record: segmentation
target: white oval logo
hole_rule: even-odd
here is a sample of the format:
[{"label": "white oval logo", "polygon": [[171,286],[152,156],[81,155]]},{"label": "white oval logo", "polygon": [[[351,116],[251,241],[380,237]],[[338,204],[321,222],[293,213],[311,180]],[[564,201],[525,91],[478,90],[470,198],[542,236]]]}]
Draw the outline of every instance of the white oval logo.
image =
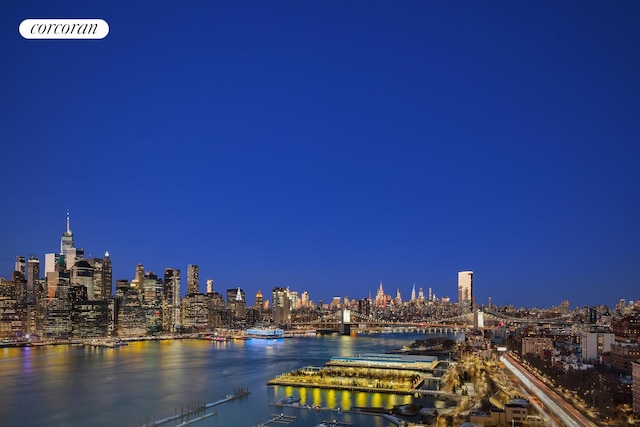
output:
[{"label": "white oval logo", "polygon": [[22,37],[26,39],[102,39],[106,37],[109,32],[109,26],[107,22],[101,19],[24,19],[19,26],[19,31]]}]

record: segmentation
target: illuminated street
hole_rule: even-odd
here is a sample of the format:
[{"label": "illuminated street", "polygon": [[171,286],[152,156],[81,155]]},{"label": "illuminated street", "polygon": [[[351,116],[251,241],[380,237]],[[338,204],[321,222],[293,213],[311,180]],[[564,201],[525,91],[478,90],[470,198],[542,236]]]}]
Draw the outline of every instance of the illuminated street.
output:
[{"label": "illuminated street", "polygon": [[544,405],[567,426],[572,427],[593,427],[597,426],[556,393],[550,389],[543,383],[528,372],[512,358],[505,354],[501,359],[504,364]]}]

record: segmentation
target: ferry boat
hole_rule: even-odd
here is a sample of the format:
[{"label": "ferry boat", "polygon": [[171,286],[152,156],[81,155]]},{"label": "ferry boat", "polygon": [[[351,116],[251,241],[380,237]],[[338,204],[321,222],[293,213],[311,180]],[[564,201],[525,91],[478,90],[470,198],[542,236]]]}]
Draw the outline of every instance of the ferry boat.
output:
[{"label": "ferry boat", "polygon": [[270,328],[252,328],[246,330],[246,336],[253,338],[266,339],[275,339],[284,338],[284,330],[275,328],[274,329]]}]

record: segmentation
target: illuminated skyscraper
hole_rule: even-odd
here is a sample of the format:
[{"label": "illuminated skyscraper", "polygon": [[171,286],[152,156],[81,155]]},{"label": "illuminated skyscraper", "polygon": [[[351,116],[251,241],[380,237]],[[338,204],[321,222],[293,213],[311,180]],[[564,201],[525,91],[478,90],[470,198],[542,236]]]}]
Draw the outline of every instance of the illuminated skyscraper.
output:
[{"label": "illuminated skyscraper", "polygon": [[94,268],[90,263],[84,260],[79,260],[71,269],[71,287],[81,287],[85,288],[86,299],[91,300],[95,300],[94,281]]},{"label": "illuminated skyscraper", "polygon": [[141,290],[144,282],[144,268],[143,264],[138,263],[136,268],[135,277],[131,282],[131,287],[135,288],[136,289]]},{"label": "illuminated skyscraper", "polygon": [[400,290],[398,287],[397,290],[396,296],[394,300],[394,303],[399,306],[400,305],[402,304],[402,300]]},{"label": "illuminated skyscraper", "polygon": [[386,299],[383,288],[383,284],[380,280],[379,288],[376,294],[375,301],[375,306],[379,307],[387,305],[386,304]]},{"label": "illuminated skyscraper", "polygon": [[261,312],[263,311],[264,304],[263,303],[263,296],[260,290],[257,291],[255,298],[255,309],[256,309]]},{"label": "illuminated skyscraper", "polygon": [[472,307],[473,301],[473,271],[462,271],[458,273],[458,302],[460,306],[467,309]]},{"label": "illuminated skyscraper", "polygon": [[246,296],[244,291],[239,287],[237,288],[228,289],[226,293],[227,299],[227,308],[233,311],[235,319],[244,319],[246,312]]},{"label": "illuminated skyscraper", "polygon": [[102,268],[102,295],[104,299],[109,299],[112,295],[112,288],[113,284],[112,267],[109,252],[105,251]]},{"label": "illuminated skyscraper", "polygon": [[196,294],[200,293],[199,284],[199,266],[197,265],[189,264],[187,272],[187,294]]},{"label": "illuminated skyscraper", "polygon": [[290,319],[290,301],[288,295],[288,289],[280,287],[274,287],[272,293],[272,310],[274,323],[277,325],[287,323]]},{"label": "illuminated skyscraper", "polygon": [[70,228],[70,217],[69,210],[67,210],[66,225],[66,230],[63,234],[61,238],[61,245],[60,254],[65,255],[68,249],[74,248],[74,244],[73,235]]},{"label": "illuminated skyscraper", "polygon": [[35,288],[37,283],[40,279],[40,264],[39,259],[32,255],[28,260],[27,269],[27,294],[28,302],[35,303]]},{"label": "illuminated skyscraper", "polygon": [[19,272],[24,277],[26,277],[26,268],[25,257],[23,256],[16,256],[15,268],[14,269],[15,272]]},{"label": "illuminated skyscraper", "polygon": [[181,316],[180,308],[180,270],[168,268],[166,268],[164,274],[163,299],[163,326],[164,330],[175,332],[180,329]]}]

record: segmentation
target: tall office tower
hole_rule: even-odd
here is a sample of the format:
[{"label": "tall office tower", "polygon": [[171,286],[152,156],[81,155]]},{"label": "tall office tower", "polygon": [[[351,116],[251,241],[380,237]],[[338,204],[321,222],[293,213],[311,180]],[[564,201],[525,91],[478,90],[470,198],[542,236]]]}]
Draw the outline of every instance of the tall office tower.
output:
[{"label": "tall office tower", "polygon": [[206,282],[207,290],[207,294],[212,294],[213,292],[213,286],[214,282],[213,279],[207,279]]},{"label": "tall office tower", "polygon": [[302,295],[301,296],[301,303],[303,307],[308,307],[309,305],[309,295],[308,291],[303,291]]},{"label": "tall office tower", "polygon": [[421,302],[422,301],[425,299],[424,296],[423,288],[421,287],[419,289],[418,298]]},{"label": "tall office tower", "polygon": [[24,276],[26,276],[26,270],[25,257],[23,256],[16,256],[16,259],[14,271],[20,273]]},{"label": "tall office tower", "polygon": [[416,298],[416,293],[415,284],[413,284],[411,295],[411,301],[415,300]]},{"label": "tall office tower", "polygon": [[35,288],[37,283],[40,279],[40,264],[39,259],[32,255],[28,260],[27,273],[27,296],[29,302],[35,302]]},{"label": "tall office tower", "polygon": [[473,303],[473,271],[462,271],[458,273],[458,302],[462,308],[468,309],[472,307]]},{"label": "tall office tower", "polygon": [[263,296],[260,290],[257,291],[255,298],[255,309],[262,313],[264,304],[263,303]]},{"label": "tall office tower", "polygon": [[234,302],[235,317],[243,320],[246,316],[246,298],[244,290],[239,287],[238,286]]},{"label": "tall office tower", "polygon": [[433,299],[433,294],[432,289],[430,286],[428,289],[428,301],[433,301],[434,297]]},{"label": "tall office tower", "polygon": [[396,294],[395,301],[394,299],[395,304],[400,305],[402,304],[402,300],[400,290],[401,289],[397,288],[397,292]]},{"label": "tall office tower", "polygon": [[187,294],[196,294],[200,293],[199,284],[199,266],[197,265],[189,264],[187,272]]},{"label": "tall office tower", "polygon": [[163,283],[154,272],[149,271],[144,274],[143,282],[141,289],[142,289],[143,303],[147,305],[151,304],[155,304],[160,302],[162,298]]},{"label": "tall office tower", "polygon": [[143,264],[138,263],[136,267],[135,277],[131,282],[131,287],[139,290],[143,288],[142,287],[144,280],[144,268]]},{"label": "tall office tower", "polygon": [[46,278],[48,273],[56,271],[56,266],[60,265],[61,254],[55,253],[45,253],[44,270],[44,274],[42,275]]},{"label": "tall office tower", "polygon": [[112,270],[112,266],[110,256],[108,251],[105,251],[102,268],[102,279],[103,283],[102,288],[102,294],[104,299],[109,299],[112,295],[113,277]]},{"label": "tall office tower", "polygon": [[167,330],[174,332],[178,331],[181,327],[180,296],[180,270],[176,269],[166,268],[164,274],[164,281],[163,294],[165,313],[166,314],[163,318],[163,327]]},{"label": "tall office tower", "polygon": [[383,288],[383,283],[384,282],[380,281],[379,288],[376,294],[375,301],[375,306],[378,307],[383,306],[386,304],[386,300]]},{"label": "tall office tower", "polygon": [[299,309],[300,299],[299,301],[299,296],[297,291],[290,291],[289,294],[290,303],[290,307],[293,309]]},{"label": "tall office tower", "polygon": [[86,288],[86,295],[88,300],[95,300],[94,281],[94,268],[86,260],[79,260],[71,269],[71,287],[77,286]]},{"label": "tall office tower", "polygon": [[341,305],[341,297],[337,296],[335,296],[332,298],[332,302],[330,303],[330,307],[333,308],[339,308]]},{"label": "tall office tower", "polygon": [[274,287],[272,293],[272,310],[274,323],[277,325],[287,323],[290,319],[290,310],[288,293],[288,289],[280,287]]},{"label": "tall office tower", "polygon": [[488,298],[488,307],[492,307],[492,298],[490,295]]},{"label": "tall office tower", "polygon": [[103,293],[104,293],[103,286],[103,259],[99,258],[89,258],[85,260],[93,269],[93,296],[89,299],[98,300],[104,300]]},{"label": "tall office tower", "polygon": [[61,245],[60,254],[65,255],[68,249],[74,248],[74,244],[73,235],[70,228],[70,217],[69,210],[67,210],[66,225],[66,230],[63,234],[61,238]]},{"label": "tall office tower", "polygon": [[67,270],[70,270],[73,265],[77,262],[83,259],[84,255],[84,251],[83,249],[72,247],[74,248],[68,248],[64,254],[65,266]]}]

